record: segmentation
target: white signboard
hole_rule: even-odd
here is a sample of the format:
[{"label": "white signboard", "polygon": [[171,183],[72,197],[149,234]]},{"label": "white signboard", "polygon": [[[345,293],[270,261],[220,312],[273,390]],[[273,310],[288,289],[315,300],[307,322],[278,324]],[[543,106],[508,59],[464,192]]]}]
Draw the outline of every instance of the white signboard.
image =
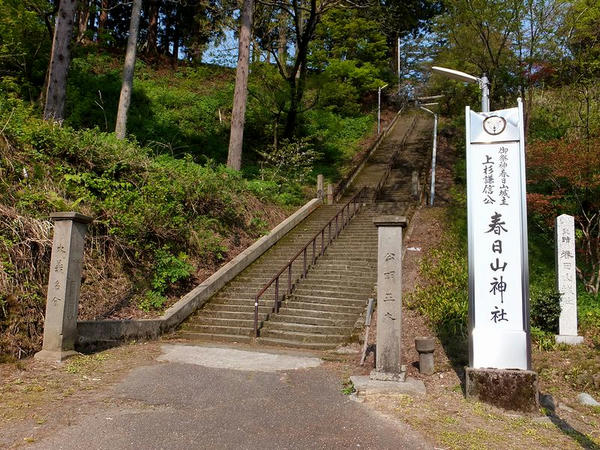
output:
[{"label": "white signboard", "polygon": [[523,124],[522,104],[519,98],[518,107],[499,111],[479,113],[466,109],[467,150],[467,195],[468,199],[470,324],[470,366],[476,368],[517,369],[530,369],[528,286],[528,274]]}]

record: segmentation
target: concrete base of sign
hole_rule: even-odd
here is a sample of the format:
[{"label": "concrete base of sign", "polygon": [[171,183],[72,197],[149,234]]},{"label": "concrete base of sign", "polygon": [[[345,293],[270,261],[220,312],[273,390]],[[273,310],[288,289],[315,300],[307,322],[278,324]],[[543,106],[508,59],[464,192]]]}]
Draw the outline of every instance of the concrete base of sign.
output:
[{"label": "concrete base of sign", "polygon": [[536,412],[539,408],[538,377],[536,372],[528,370],[477,369],[471,368],[466,368],[466,398],[485,402],[504,409],[526,412]]},{"label": "concrete base of sign", "polygon": [[371,371],[369,377],[371,380],[380,381],[404,382],[406,378],[406,366],[402,365],[399,373],[380,371],[376,369]]},{"label": "concrete base of sign", "polygon": [[351,376],[350,379],[355,389],[354,398],[361,402],[371,396],[388,395],[402,394],[407,395],[425,395],[426,389],[423,381],[408,377],[403,381],[384,381],[371,379],[369,376]]},{"label": "concrete base of sign", "polygon": [[80,354],[79,352],[71,350],[63,351],[59,351],[41,350],[34,355],[34,358],[38,360],[44,361],[57,362],[61,362],[65,360],[70,357],[75,356]]},{"label": "concrete base of sign", "polygon": [[557,343],[563,343],[569,345],[577,345],[583,343],[583,337],[581,336],[565,335],[555,335],[556,344]]}]

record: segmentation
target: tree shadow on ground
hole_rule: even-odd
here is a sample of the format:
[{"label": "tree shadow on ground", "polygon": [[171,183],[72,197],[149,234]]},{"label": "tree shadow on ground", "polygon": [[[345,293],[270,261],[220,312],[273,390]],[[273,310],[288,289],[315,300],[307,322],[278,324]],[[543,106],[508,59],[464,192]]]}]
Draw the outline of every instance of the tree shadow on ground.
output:
[{"label": "tree shadow on ground", "polygon": [[552,396],[548,394],[544,394],[540,393],[540,402],[544,409],[544,413],[559,430],[566,435],[577,442],[583,448],[593,450],[600,450],[600,446],[584,433],[582,433],[569,424],[566,420],[562,419],[556,412],[552,398]]}]

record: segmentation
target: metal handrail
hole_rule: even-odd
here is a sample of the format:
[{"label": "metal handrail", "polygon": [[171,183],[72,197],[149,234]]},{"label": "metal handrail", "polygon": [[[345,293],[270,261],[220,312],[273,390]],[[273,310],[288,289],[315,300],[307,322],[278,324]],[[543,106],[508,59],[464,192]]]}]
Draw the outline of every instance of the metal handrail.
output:
[{"label": "metal handrail", "polygon": [[[259,291],[255,297],[254,331],[257,338],[259,334],[258,326],[259,306],[259,302],[264,293],[275,283],[275,289],[274,304],[272,312],[278,313],[280,305],[279,290],[279,278],[287,271],[287,286],[286,295],[290,295],[298,279],[305,278],[310,267],[314,266],[318,258],[323,255],[326,249],[329,245],[347,225],[362,205],[361,201],[367,195],[367,187],[363,187],[358,193],[353,196],[321,230],[317,232],[314,236],[267,284]],[[301,255],[303,256],[303,263],[302,274],[292,283],[292,265]],[[308,249],[312,244],[312,263],[308,266]],[[319,251],[317,254],[317,239],[320,237],[321,242]],[[325,240],[325,230],[328,229],[327,236]]]},{"label": "metal handrail", "polygon": [[397,162],[401,152],[405,148],[406,142],[409,136],[413,130],[416,124],[417,116],[415,115],[411,123],[400,144],[393,154],[389,161],[387,165],[386,170],[383,175],[374,191],[374,200],[377,200],[380,196],[383,189],[393,168]]}]

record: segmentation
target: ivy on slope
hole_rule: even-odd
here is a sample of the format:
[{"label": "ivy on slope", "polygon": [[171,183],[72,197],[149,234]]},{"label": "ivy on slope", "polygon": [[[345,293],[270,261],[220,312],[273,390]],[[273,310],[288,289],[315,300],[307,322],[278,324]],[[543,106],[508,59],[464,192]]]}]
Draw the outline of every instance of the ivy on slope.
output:
[{"label": "ivy on slope", "polygon": [[32,353],[40,344],[52,229],[48,216],[51,211],[77,210],[94,218],[86,244],[80,318],[139,317],[142,310],[162,309],[178,296],[284,217],[285,210],[277,204],[279,194],[269,183],[258,180],[247,181],[238,173],[213,163],[197,164],[189,155],[178,158],[167,155],[153,156],[150,150],[128,140],[119,141],[113,135],[93,129],[79,130],[40,121],[38,111],[16,99],[0,99],[0,354],[20,356]]}]

